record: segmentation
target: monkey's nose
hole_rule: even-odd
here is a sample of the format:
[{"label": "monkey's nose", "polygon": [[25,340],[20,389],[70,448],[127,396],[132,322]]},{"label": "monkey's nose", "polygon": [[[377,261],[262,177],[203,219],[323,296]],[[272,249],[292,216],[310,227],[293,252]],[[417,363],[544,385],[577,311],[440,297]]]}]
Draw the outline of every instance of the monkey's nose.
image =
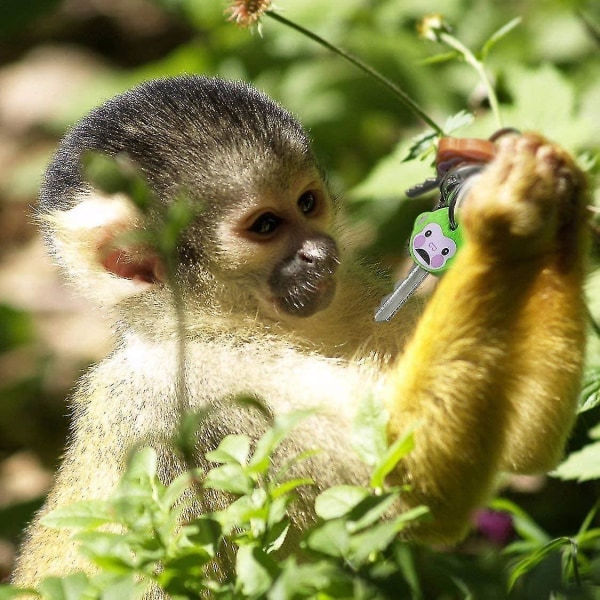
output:
[{"label": "monkey's nose", "polygon": [[314,264],[324,257],[324,252],[317,248],[305,249],[307,248],[303,248],[298,251],[298,257],[303,261],[309,264]]},{"label": "monkey's nose", "polygon": [[333,269],[338,261],[338,256],[337,247],[334,241],[328,236],[324,236],[317,239],[309,239],[305,240],[297,251],[297,259],[303,263],[310,266],[315,267],[328,266],[330,262]]}]

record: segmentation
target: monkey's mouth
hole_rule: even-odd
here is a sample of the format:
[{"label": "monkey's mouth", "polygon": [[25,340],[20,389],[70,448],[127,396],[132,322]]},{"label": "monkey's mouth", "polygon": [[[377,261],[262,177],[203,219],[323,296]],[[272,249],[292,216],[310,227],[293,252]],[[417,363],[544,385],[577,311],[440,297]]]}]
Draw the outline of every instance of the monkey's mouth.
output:
[{"label": "monkey's mouth", "polygon": [[329,307],[335,295],[337,284],[333,276],[315,278],[314,281],[304,281],[298,284],[291,283],[284,293],[273,297],[273,303],[277,311],[280,311],[292,316],[305,318],[310,316]]}]

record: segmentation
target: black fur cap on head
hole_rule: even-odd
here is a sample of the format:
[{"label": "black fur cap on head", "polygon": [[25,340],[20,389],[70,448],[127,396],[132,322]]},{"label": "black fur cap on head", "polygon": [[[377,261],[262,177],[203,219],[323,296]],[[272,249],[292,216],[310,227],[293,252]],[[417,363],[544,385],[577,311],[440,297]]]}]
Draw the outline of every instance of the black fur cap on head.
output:
[{"label": "black fur cap on head", "polygon": [[224,191],[230,190],[232,196],[243,191],[248,185],[260,182],[269,185],[274,179],[280,186],[294,169],[315,163],[309,141],[302,127],[292,115],[261,92],[245,83],[201,76],[180,76],[149,81],[108,101],[88,114],[64,137],[44,177],[40,194],[40,214],[73,208],[90,187],[83,181],[80,160],[85,151],[97,151],[112,155],[126,153],[140,168],[158,197],[172,197],[180,188],[209,200],[222,198]]}]

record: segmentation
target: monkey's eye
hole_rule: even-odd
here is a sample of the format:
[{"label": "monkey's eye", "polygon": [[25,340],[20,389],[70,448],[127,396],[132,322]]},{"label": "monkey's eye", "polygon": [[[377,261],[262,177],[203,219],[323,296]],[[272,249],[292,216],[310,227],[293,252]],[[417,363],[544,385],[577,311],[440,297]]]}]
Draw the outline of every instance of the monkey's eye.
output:
[{"label": "monkey's eye", "polygon": [[311,214],[316,210],[317,206],[317,200],[315,195],[312,191],[307,191],[302,194],[298,200],[298,205],[300,209],[303,214]]},{"label": "monkey's eye", "polygon": [[272,213],[268,212],[263,214],[257,218],[248,230],[259,235],[266,236],[272,233],[276,230],[280,223],[280,219]]}]

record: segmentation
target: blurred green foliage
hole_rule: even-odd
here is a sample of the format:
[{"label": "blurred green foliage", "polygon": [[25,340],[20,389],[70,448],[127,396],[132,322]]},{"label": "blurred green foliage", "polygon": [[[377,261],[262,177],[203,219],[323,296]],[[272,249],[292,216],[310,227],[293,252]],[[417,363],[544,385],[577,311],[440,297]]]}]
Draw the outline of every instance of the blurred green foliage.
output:
[{"label": "blurred green foliage", "polygon": [[60,0],[3,0],[2,7],[2,13],[0,21],[0,39],[13,33],[21,28],[30,24],[56,7]]}]

